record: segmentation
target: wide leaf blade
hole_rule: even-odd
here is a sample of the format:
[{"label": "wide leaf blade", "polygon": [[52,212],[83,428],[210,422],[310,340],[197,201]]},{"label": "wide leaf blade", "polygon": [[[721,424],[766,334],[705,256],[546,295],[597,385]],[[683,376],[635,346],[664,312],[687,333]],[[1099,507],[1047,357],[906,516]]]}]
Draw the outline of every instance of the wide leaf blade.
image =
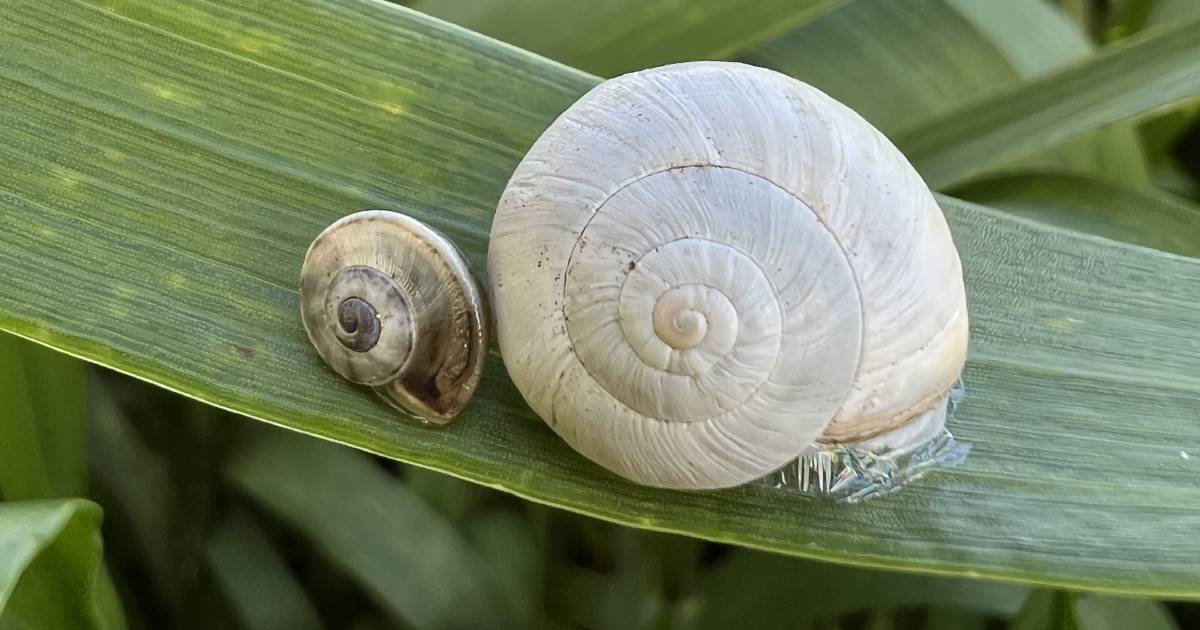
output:
[{"label": "wide leaf blade", "polygon": [[9,501],[82,495],[86,487],[85,420],[85,363],[10,335],[0,333],[0,498]]},{"label": "wide leaf blade", "polygon": [[437,470],[545,503],[626,524],[845,563],[1179,596],[1200,595],[1199,490],[1195,482],[1200,450],[1200,347],[1193,332],[1200,328],[1200,262],[1055,230],[946,198],[941,199],[963,259],[973,322],[973,351],[965,377],[969,394],[951,427],[975,448],[965,467],[932,475],[897,494],[854,508],[751,487],[715,493],[681,493],[634,487],[577,456],[531,415],[494,357],[474,402],[458,423],[438,432],[405,421],[369,392],[338,379],[312,351],[299,323],[297,281],[304,250],[321,228],[346,213],[375,205],[409,212],[451,235],[482,274],[490,216],[508,175],[542,128],[597,80],[406,10],[377,2],[214,3],[192,0],[165,7],[149,0],[46,4],[0,0],[0,95],[0,197],[6,226],[0,240],[0,327],[239,413]]},{"label": "wide leaf blade", "polygon": [[300,628],[318,630],[323,627],[315,610],[279,552],[251,516],[240,510],[236,510],[215,528],[204,550],[208,569],[216,583],[247,630],[267,630],[283,628]]},{"label": "wide leaf blade", "polygon": [[493,581],[483,558],[470,548],[457,529],[405,485],[378,467],[366,456],[339,446],[276,431],[260,431],[239,448],[240,453],[227,465],[226,474],[235,486],[276,518],[308,538],[333,563],[358,580],[375,599],[398,620],[417,629],[478,627],[482,624],[513,628],[515,610],[507,608],[498,583]]},{"label": "wide leaf blade", "polygon": [[101,511],[98,505],[81,499],[0,502],[0,627],[45,630],[117,629],[125,627],[125,621],[103,563],[102,545],[99,531]]},{"label": "wide leaf blade", "polygon": [[[840,6],[773,41],[749,51],[746,61],[769,67],[809,83],[850,106],[890,137],[895,137],[981,99],[1003,93],[1027,81],[1089,57],[1093,47],[1062,13],[1043,0],[1012,0],[1002,3],[967,0],[860,0]],[[1128,125],[1108,128],[1031,156],[1020,156],[1021,164],[1037,163],[1100,172],[1134,184],[1144,184],[1148,178],[1134,130]]]},{"label": "wide leaf blade", "polygon": [[783,627],[791,621],[808,620],[885,607],[928,605],[953,607],[964,611],[1007,618],[1016,613],[1030,592],[1028,588],[1009,584],[928,576],[914,576],[888,572],[811,563],[746,551],[738,551],[721,560],[701,581],[700,591],[703,610],[701,630],[710,630],[734,627]]},{"label": "wide leaf blade", "polygon": [[1200,208],[1167,194],[1148,189],[1131,188],[1097,177],[1075,173],[1038,171],[1016,171],[996,175],[968,183],[954,191],[955,195],[995,208],[1066,228],[1191,257],[1200,257]]},{"label": "wide leaf blade", "polygon": [[[1016,64],[1008,53],[1021,47],[996,40],[1005,31],[988,38],[979,28],[984,20],[970,20],[962,8],[985,10],[986,4],[948,0],[911,0],[902,4],[888,0],[857,0],[838,7],[783,36],[747,51],[745,61],[774,69],[813,85],[854,109],[884,133],[892,136],[960,107],[981,96],[997,94],[1046,69],[1029,63]],[[1042,64],[1079,60],[1088,54],[1086,44],[1077,40],[1078,47],[1067,46],[1075,33],[1043,33],[1058,15],[1040,0],[1017,0],[1000,11],[1010,18],[1036,12],[1041,30],[1030,33],[1027,28],[1022,50],[1033,50]],[[1043,43],[1055,42],[1054,50],[1046,50]]]},{"label": "wide leaf blade", "polygon": [[1200,94],[1200,22],[1192,21],[1164,30],[1154,30],[1104,50],[1082,62],[922,124],[898,136],[895,140],[933,188],[944,188],[984,171],[988,166],[1042,150],[1110,124],[1134,118]]},{"label": "wide leaf blade", "polygon": [[1009,630],[1121,630],[1132,628],[1143,630],[1178,630],[1169,609],[1161,602],[1145,599],[1122,598],[1098,594],[1080,594],[1061,591],[1040,590],[1032,592],[1022,609],[1009,625]]},{"label": "wide leaf blade", "polygon": [[846,0],[692,0],[684,7],[676,0],[595,0],[566,4],[558,0],[419,0],[412,5],[415,9],[604,77],[669,63],[702,59],[726,59],[740,51],[779,35]]}]

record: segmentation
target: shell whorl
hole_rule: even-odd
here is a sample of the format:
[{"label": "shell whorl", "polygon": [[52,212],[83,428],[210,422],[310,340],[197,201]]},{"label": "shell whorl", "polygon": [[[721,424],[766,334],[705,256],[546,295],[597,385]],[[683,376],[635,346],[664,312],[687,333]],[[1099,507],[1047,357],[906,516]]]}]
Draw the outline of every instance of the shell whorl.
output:
[{"label": "shell whorl", "polygon": [[959,262],[939,207],[916,172],[886,138],[846,107],[807,85],[771,71],[730,63],[696,62],[634,73],[601,84],[566,111],[535,143],[508,183],[493,224],[489,263],[501,348],[509,373],[528,402],[574,449],[621,475],[645,484],[677,488],[719,488],[745,483],[780,467],[815,441],[855,441],[887,432],[937,405],[958,377],[966,351],[966,306]]},{"label": "shell whorl", "polygon": [[449,421],[467,402],[478,383],[486,355],[489,321],[481,292],[458,251],[443,235],[415,219],[398,213],[374,210],[345,216],[322,232],[308,250],[301,273],[301,306],[303,323],[313,346],[333,369],[352,382],[370,385],[389,403],[428,422],[442,424]]}]

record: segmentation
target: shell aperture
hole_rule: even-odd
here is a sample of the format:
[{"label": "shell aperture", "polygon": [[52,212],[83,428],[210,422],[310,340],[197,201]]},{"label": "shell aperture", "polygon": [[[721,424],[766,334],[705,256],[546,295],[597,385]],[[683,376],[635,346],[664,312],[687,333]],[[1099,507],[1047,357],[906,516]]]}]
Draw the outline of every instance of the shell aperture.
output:
[{"label": "shell aperture", "polygon": [[572,447],[602,465],[639,483],[672,488],[716,488],[743,484],[777,469],[818,439],[856,441],[886,432],[937,406],[958,377],[966,349],[966,308],[958,258],[939,208],[915,171],[883,136],[857,115],[813,88],[771,71],[731,63],[697,62],[648,70],[604,82],[567,110],[536,142],[510,180],[495,216],[488,259],[501,348],[509,373],[530,405]]}]

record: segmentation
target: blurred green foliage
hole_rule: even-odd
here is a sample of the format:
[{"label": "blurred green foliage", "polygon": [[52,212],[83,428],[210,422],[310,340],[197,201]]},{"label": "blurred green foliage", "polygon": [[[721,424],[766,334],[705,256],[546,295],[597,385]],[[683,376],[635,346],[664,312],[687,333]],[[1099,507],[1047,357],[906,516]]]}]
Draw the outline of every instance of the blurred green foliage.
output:
[{"label": "blurred green foliage", "polygon": [[[459,628],[790,628],[873,629],[1011,628],[1015,630],[1200,627],[1200,606],[982,581],[839,567],[620,527],[554,510],[442,475],[243,419],[0,333],[0,628]],[[1141,74],[1111,77],[1106,52],[1146,29],[1170,30],[1200,14],[1194,0],[1035,0],[1001,8],[984,0],[854,0],[764,4],[751,11],[735,2],[604,1],[577,12],[551,0],[418,0],[412,5],[591,71],[608,75],[686,58],[729,57],[772,67],[811,82],[854,107],[900,142],[930,125],[1018,125],[1054,103],[1035,103],[1027,112],[978,104],[998,95],[1026,105],[1022,90],[1053,98],[1053,84],[1030,83],[1073,63],[1076,80],[1146,98],[1130,108],[1156,109],[1152,91],[1175,89],[1190,79],[1155,74],[1154,63],[1183,48],[1148,55]],[[975,147],[995,160],[967,159],[954,152],[937,172],[954,194],[1034,220],[1193,257],[1200,248],[1200,133],[1196,106],[1184,103],[1082,137],[1053,135],[1071,122],[1055,119],[1028,132],[1019,152],[999,141]]]},{"label": "blurred green foliage", "polygon": [[[1015,584],[860,569],[793,559],[676,536],[629,529],[551,509],[447,477],[222,412],[109,371],[88,367],[8,335],[2,338],[26,356],[55,361],[86,373],[67,394],[87,400],[86,463],[91,475],[82,499],[6,501],[0,504],[0,605],[11,590],[0,628],[121,628],[168,628],[587,628],[592,629],[851,628],[990,628],[1175,629],[1171,609],[1155,601],[1043,590]],[[100,561],[99,506],[112,582]],[[116,605],[112,583],[120,594],[124,615]],[[1184,614],[1200,606],[1174,604]]]}]

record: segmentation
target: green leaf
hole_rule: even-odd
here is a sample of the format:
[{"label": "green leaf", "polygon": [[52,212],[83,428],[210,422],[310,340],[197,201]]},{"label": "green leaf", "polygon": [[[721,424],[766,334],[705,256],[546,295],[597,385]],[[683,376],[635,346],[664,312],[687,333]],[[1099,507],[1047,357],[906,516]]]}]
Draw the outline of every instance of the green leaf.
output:
[{"label": "green leaf", "polygon": [[193,552],[189,545],[181,544],[176,518],[194,517],[189,505],[178,496],[175,478],[163,457],[145,444],[129,420],[113,401],[105,387],[98,386],[91,389],[88,432],[92,471],[100,488],[104,489],[103,500],[111,521],[120,524],[120,542],[130,545],[147,575],[155,598],[171,610],[180,610],[187,594],[195,586],[189,581],[196,570],[188,555]]},{"label": "green leaf", "polygon": [[[1032,70],[1017,66],[1006,54],[1010,50],[1044,51],[1044,44],[1052,42],[1061,48],[1075,33],[1041,34],[1057,15],[1040,0],[1005,3],[1004,12],[1014,16],[1036,12],[1042,20],[1030,20],[1041,26],[1031,34],[1026,28],[1024,46],[1007,46],[1009,39],[994,43],[980,31],[978,24],[991,25],[988,20],[970,20],[957,6],[980,8],[980,3],[956,3],[945,0],[910,0],[901,4],[890,0],[858,0],[839,7],[784,36],[748,52],[744,60],[791,75],[814,86],[853,108],[889,137],[961,106],[974,98],[1019,84]],[[1086,45],[1079,41],[1082,50],[1050,50],[1036,56],[1042,60],[1075,60],[1088,53]],[[1009,32],[1000,28],[998,36]]]},{"label": "green leaf", "polygon": [[[1023,80],[1038,78],[1089,57],[1094,51],[1093,40],[1082,29],[1084,25],[1074,25],[1056,8],[1043,0],[1029,0],[1001,3],[972,0],[945,0],[1003,54]],[[1133,122],[1108,126],[1031,155],[1023,155],[1007,163],[1025,166],[1049,165],[1091,172],[1131,185],[1148,186],[1150,178],[1136,126]],[[977,94],[957,104],[961,106],[980,99]]]},{"label": "green leaf", "polygon": [[747,48],[781,34],[847,0],[691,0],[684,5],[678,0],[593,0],[572,4],[569,9],[559,0],[418,0],[413,7],[426,13],[601,76],[615,76],[629,71],[676,62],[703,59],[726,59]]},{"label": "green leaf", "polygon": [[63,629],[68,630],[125,628],[125,622],[102,561],[102,545],[99,530],[102,510],[96,504],[80,499],[64,499],[0,503],[0,628],[19,630]]},{"label": "green leaf", "polygon": [[496,509],[479,514],[466,523],[465,535],[483,560],[502,596],[507,598],[509,606],[518,613],[519,627],[528,628],[539,627],[537,623],[541,602],[541,590],[538,586],[542,578],[536,539],[530,524],[513,511]]},{"label": "green leaf", "polygon": [[1076,600],[1075,613],[1080,630],[1122,630],[1134,628],[1141,630],[1177,630],[1177,626],[1170,612],[1162,602],[1144,599],[1121,598],[1087,593]]},{"label": "green leaf", "polygon": [[973,182],[954,190],[955,195],[998,209],[1075,230],[1191,257],[1200,257],[1200,208],[1166,194],[1149,189],[1130,188],[1096,177],[1072,173],[1028,171],[1001,174]]},{"label": "green leaf", "polygon": [[[1043,0],[1012,0],[1002,3],[967,0],[915,0],[899,3],[888,0],[859,0],[840,7],[774,41],[750,52],[746,61],[781,71],[811,84],[846,103],[892,138],[973,102],[1088,57],[1093,49],[1084,36],[1061,14]],[[1106,129],[1053,149],[1019,159],[1022,164],[1037,163],[1099,172],[1143,185],[1148,179],[1136,136],[1130,127]]]},{"label": "green leaf", "polygon": [[1099,14],[1098,4],[1092,0],[1059,0],[1068,15],[1086,32],[1094,36],[1100,31],[1102,24]]},{"label": "green leaf", "polygon": [[1032,593],[1023,608],[1009,626],[1010,630],[1122,630],[1134,628],[1141,630],[1178,630],[1169,610],[1162,603],[1151,600],[1114,597],[1096,594],[1078,594],[1059,591],[1039,590]]},{"label": "green leaf", "polygon": [[626,528],[602,530],[608,554],[606,571],[567,565],[553,567],[549,592],[550,608],[554,615],[569,626],[602,630],[664,627],[668,613],[661,582],[662,565],[655,553],[653,536]]},{"label": "green leaf", "polygon": [[1031,593],[1025,605],[1009,626],[1009,630],[1079,630],[1074,612],[1075,594],[1062,591],[1040,590]]},{"label": "green leaf", "polygon": [[921,630],[987,630],[991,625],[991,619],[987,616],[979,613],[948,607],[936,607],[927,610]]},{"label": "green leaf", "polygon": [[897,143],[933,188],[946,188],[983,171],[993,165],[1049,148],[1104,126],[1141,116],[1200,94],[1200,23],[1190,22],[1165,30],[1153,30],[1104,50],[1082,62],[934,119],[895,137]]},{"label": "green leaf", "polygon": [[782,627],[790,620],[810,620],[877,608],[922,605],[954,607],[958,610],[1006,618],[1016,613],[1029,594],[1029,588],[1014,585],[930,576],[917,576],[821,564],[738,550],[725,558],[702,579],[700,593],[703,608],[701,628],[760,627],[765,628]]},{"label": "green leaf", "polygon": [[1200,17],[1200,6],[1192,0],[1154,0],[1147,19],[1146,27],[1161,27],[1172,24],[1176,24],[1182,21],[1190,21]]},{"label": "green leaf", "polygon": [[[326,368],[307,342],[298,315],[297,275],[307,245],[332,220],[366,206],[410,212],[450,235],[482,276],[490,217],[508,176],[541,129],[597,80],[393,5],[364,0],[242,3],[122,1],[44,4],[0,0],[0,97],[0,202],[7,226],[0,239],[0,327],[238,413],[443,472],[544,503],[620,523],[843,563],[1170,596],[1200,595],[1200,541],[1192,533],[1200,511],[1200,429],[1194,419],[1200,400],[1200,262],[1035,225],[997,211],[940,198],[962,256],[973,325],[972,352],[965,375],[968,393],[950,427],[975,448],[963,468],[938,472],[889,497],[851,508],[751,486],[723,492],[683,493],[636,487],[583,460],[531,415],[495,357],[468,413],[443,431],[406,422],[365,388],[354,387]],[[322,528],[363,521],[323,512]],[[279,455],[279,463],[315,476],[320,469]]]},{"label": "green leaf", "polygon": [[434,471],[416,467],[407,467],[403,474],[406,485],[452,523],[461,523],[475,506],[486,496],[486,490]]},{"label": "green leaf", "polygon": [[82,362],[9,335],[0,333],[0,497],[9,500],[61,497],[82,494],[86,485],[84,366]]},{"label": "green leaf", "polygon": [[285,562],[266,535],[248,514],[236,509],[214,530],[206,549],[207,564],[212,575],[247,630],[267,630],[289,628],[318,630],[322,625],[315,610]]},{"label": "green leaf", "polygon": [[396,478],[390,476],[365,456],[341,447],[300,436],[273,432],[256,433],[229,462],[226,474],[241,491],[285,524],[303,534],[332,562],[358,580],[375,599],[398,619],[416,628],[467,628],[485,624],[496,627],[516,627],[512,609],[507,607],[481,556],[471,549],[450,523]]},{"label": "green leaf", "polygon": [[[1117,3],[1111,14],[1103,34],[1104,40],[1109,42],[1118,40],[1138,31],[1145,27],[1152,13],[1164,5],[1169,4],[1172,0],[1124,0]],[[1190,0],[1182,0],[1179,4],[1191,4]]]}]

